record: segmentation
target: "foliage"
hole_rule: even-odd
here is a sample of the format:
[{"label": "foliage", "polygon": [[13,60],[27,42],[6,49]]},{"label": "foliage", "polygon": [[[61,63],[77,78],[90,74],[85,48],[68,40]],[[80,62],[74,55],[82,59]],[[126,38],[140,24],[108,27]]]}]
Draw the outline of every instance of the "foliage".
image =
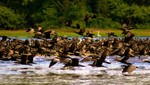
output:
[{"label": "foliage", "polygon": [[102,17],[102,18],[95,19],[91,19],[88,23],[87,27],[101,28],[121,28],[121,25],[117,22],[112,21],[110,18],[106,18]]},{"label": "foliage", "polygon": [[22,22],[23,22],[20,15],[19,14],[15,14],[14,11],[6,7],[2,6],[0,6],[0,26],[1,28],[12,29],[20,28]]},{"label": "foliage", "polygon": [[41,23],[43,27],[53,28],[56,27],[60,27],[58,26],[59,24],[59,23],[57,15],[57,10],[53,8],[46,8],[46,9],[42,11],[42,15],[43,17],[42,16],[43,22]]},{"label": "foliage", "polygon": [[[13,28],[34,27],[40,25],[46,29],[49,28],[58,28],[66,26],[66,22],[70,21],[70,28],[71,26],[75,27],[77,25],[75,24],[80,24],[81,27],[86,27],[107,28],[120,28],[123,23],[128,23],[128,24],[137,28],[150,28],[150,1],[148,0],[0,0],[0,28],[6,28],[4,29]],[[89,17],[87,21],[84,21],[85,17],[88,13]],[[95,18],[92,17],[96,14]]]}]

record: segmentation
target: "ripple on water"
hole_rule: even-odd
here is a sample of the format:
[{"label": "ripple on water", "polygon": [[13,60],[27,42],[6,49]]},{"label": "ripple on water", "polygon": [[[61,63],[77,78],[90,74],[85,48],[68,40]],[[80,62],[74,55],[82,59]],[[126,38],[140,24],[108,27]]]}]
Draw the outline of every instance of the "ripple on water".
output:
[{"label": "ripple on water", "polygon": [[[45,56],[36,56],[34,59],[35,64],[30,65],[26,65],[16,64],[12,61],[0,61],[0,65],[1,71],[0,69],[0,74],[18,74],[26,72],[31,73],[42,74],[46,74],[50,72],[52,73],[61,74],[70,74],[87,75],[97,75],[101,74],[118,75],[122,75],[122,69],[121,65],[122,65],[124,64],[114,61],[113,61],[112,57],[108,57],[107,59],[109,60],[110,58],[111,64],[102,64],[106,67],[92,67],[88,65],[92,63],[93,62],[89,62],[79,63],[85,67],[75,67],[75,68],[70,70],[66,70],[62,69],[64,65],[65,64],[59,63],[58,63],[52,67],[50,68],[48,67],[50,62],[52,61],[48,60],[48,62],[45,58]],[[136,63],[132,63],[137,66],[139,67],[132,73],[139,74],[143,74],[150,73],[150,67],[149,63],[148,63],[134,62]]]},{"label": "ripple on water", "polygon": [[[71,84],[90,85],[105,85],[106,83],[109,85],[113,84],[116,85],[124,85],[124,84],[128,85],[132,84],[132,85],[136,84],[145,85],[149,83],[150,79],[150,67],[149,63],[146,63],[136,62],[133,64],[139,67],[133,72],[131,76],[126,76],[122,75],[122,69],[124,68],[120,67],[124,64],[115,61],[110,57],[106,59],[109,59],[110,58],[111,64],[102,64],[106,67],[93,67],[88,64],[91,64],[93,62],[87,62],[79,63],[85,67],[76,67],[69,69],[71,68],[63,68],[64,64],[60,63],[55,64],[55,65],[50,68],[48,67],[50,62],[52,61],[48,60],[47,60],[43,57],[40,58],[38,55],[37,59],[34,59],[35,64],[27,65],[16,64],[12,61],[0,61],[0,80],[2,84],[14,83],[17,84],[27,84],[27,82],[30,82],[31,84],[40,84],[40,82],[45,82],[45,84]],[[17,82],[12,82],[12,81],[16,81]],[[55,81],[53,80],[57,80],[57,82]]]}]

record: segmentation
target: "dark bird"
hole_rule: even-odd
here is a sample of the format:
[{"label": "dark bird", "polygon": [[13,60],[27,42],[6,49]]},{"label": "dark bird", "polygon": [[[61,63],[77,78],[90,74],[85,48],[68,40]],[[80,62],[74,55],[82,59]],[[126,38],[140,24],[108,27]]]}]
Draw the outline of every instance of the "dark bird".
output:
[{"label": "dark bird", "polygon": [[125,28],[121,28],[122,32],[122,34],[126,35],[129,31],[129,30]]},{"label": "dark bird", "polygon": [[51,37],[51,35],[57,35],[57,33],[56,32],[52,30],[48,31],[45,31],[41,28],[43,27],[38,27],[38,30],[36,30],[32,28],[27,29],[26,32],[30,33],[34,33],[34,35],[35,33],[34,38],[45,38],[50,39]]},{"label": "dark bird", "polygon": [[65,23],[66,26],[71,27],[72,24],[72,20],[67,20]]},{"label": "dark bird", "polygon": [[75,52],[75,51],[77,47],[77,43],[74,41],[72,41],[71,45],[69,47],[69,52]]},{"label": "dark bird", "polygon": [[29,28],[25,31],[29,33],[34,33],[36,31],[32,28]]},{"label": "dark bird", "polygon": [[54,31],[46,31],[48,32],[44,32],[44,37],[48,39],[52,38],[51,37],[51,35],[53,35],[58,34]]},{"label": "dark bird", "polygon": [[49,65],[49,67],[51,67],[57,63],[57,62],[61,62],[60,61],[59,57],[57,58],[52,59]]},{"label": "dark bird", "polygon": [[21,57],[21,62],[19,63],[24,64],[26,64],[33,63],[33,59],[35,56],[36,55],[28,54],[23,54]]},{"label": "dark bird", "polygon": [[7,39],[11,39],[6,36],[1,36],[0,37],[2,37],[2,40],[0,41],[7,41]]},{"label": "dark bird", "polygon": [[34,38],[43,38],[42,33],[37,31],[34,29],[32,28],[30,28],[25,31],[30,34],[34,33]]},{"label": "dark bird", "polygon": [[135,28],[131,27],[129,24],[125,24],[125,22],[122,26],[122,30],[123,29],[131,30]]},{"label": "dark bird", "polygon": [[37,31],[37,32],[44,33],[45,32],[41,26],[38,26]]},{"label": "dark bird", "polygon": [[134,39],[132,38],[136,35],[130,31],[130,30],[126,28],[122,28],[121,31],[122,29],[122,33],[125,37],[124,38],[124,42],[128,43],[130,41]]},{"label": "dark bird", "polygon": [[94,33],[93,35],[92,30],[90,30],[86,33],[86,37],[90,37],[93,38],[94,37]]},{"label": "dark bird", "polygon": [[111,63],[106,61],[106,57],[108,56],[109,50],[110,49],[104,48],[104,49],[103,53],[102,53],[100,58],[99,58],[94,62],[92,66],[102,67],[104,66],[101,64],[106,63],[110,64]]},{"label": "dark bird", "polygon": [[88,22],[88,21],[90,17],[87,13],[84,18],[84,21],[87,22]]},{"label": "dark bird", "polygon": [[106,34],[109,36],[107,37],[117,37],[117,34],[116,36],[114,32],[110,32]]},{"label": "dark bird", "polygon": [[65,59],[59,58],[55,58],[51,60],[49,67],[51,67],[57,63],[58,62],[64,63],[65,65],[65,67],[70,66],[83,66],[79,64],[79,59],[75,58],[63,58]]},{"label": "dark bird", "polygon": [[51,67],[57,63],[58,62],[64,63],[65,65],[65,67],[70,66],[83,66],[79,64],[79,59],[77,58],[72,58],[65,55],[61,55],[51,60],[49,67]]},{"label": "dark bird", "polygon": [[72,60],[70,62],[65,64],[65,68],[67,66],[81,66],[83,65],[79,65],[79,59],[75,58],[69,58]]},{"label": "dark bird", "polygon": [[80,29],[80,24],[77,23],[76,26],[77,29]]},{"label": "dark bird", "polygon": [[126,64],[130,64],[130,63],[126,61],[131,57],[134,57],[134,51],[130,48],[128,46],[126,50],[125,48],[125,51],[123,55],[125,56],[121,59],[120,63],[121,62]]},{"label": "dark bird", "polygon": [[128,43],[129,41],[133,40],[133,37],[136,36],[132,33],[130,32],[125,36],[124,41],[124,42]]},{"label": "dark bird", "polygon": [[79,32],[74,32],[76,33],[82,36],[83,36],[85,32],[85,28],[80,28]]}]

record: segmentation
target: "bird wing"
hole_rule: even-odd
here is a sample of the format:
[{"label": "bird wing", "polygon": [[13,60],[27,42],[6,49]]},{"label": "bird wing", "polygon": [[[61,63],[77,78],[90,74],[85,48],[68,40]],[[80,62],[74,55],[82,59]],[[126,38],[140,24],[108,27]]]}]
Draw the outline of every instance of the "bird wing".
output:
[{"label": "bird wing", "polygon": [[58,62],[54,59],[52,59],[50,63],[49,67],[51,67],[57,63]]}]

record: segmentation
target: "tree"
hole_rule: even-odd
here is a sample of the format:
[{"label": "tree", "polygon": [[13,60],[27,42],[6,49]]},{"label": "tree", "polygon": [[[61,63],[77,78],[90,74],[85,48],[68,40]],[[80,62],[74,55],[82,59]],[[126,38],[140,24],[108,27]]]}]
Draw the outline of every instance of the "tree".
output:
[{"label": "tree", "polygon": [[[35,27],[38,25],[40,25],[46,28],[57,27],[62,27],[66,25],[66,21],[69,27],[71,27],[76,25],[77,24],[81,26],[82,27],[90,27],[111,28],[117,28],[120,26],[119,23],[125,23],[123,22],[129,23],[133,26],[137,26],[139,28],[147,26],[147,29],[149,25],[150,27],[150,1],[148,0],[0,0],[1,11],[4,9],[6,9],[4,13],[1,12],[1,23],[1,27],[6,28],[16,28],[24,26],[27,27]],[[86,14],[87,15],[89,16],[88,20],[86,23],[84,22]]]},{"label": "tree", "polygon": [[0,28],[13,29],[19,28],[23,25],[20,25],[23,23],[23,19],[21,18],[19,14],[17,14],[12,10],[6,7],[2,6],[0,6]]}]

